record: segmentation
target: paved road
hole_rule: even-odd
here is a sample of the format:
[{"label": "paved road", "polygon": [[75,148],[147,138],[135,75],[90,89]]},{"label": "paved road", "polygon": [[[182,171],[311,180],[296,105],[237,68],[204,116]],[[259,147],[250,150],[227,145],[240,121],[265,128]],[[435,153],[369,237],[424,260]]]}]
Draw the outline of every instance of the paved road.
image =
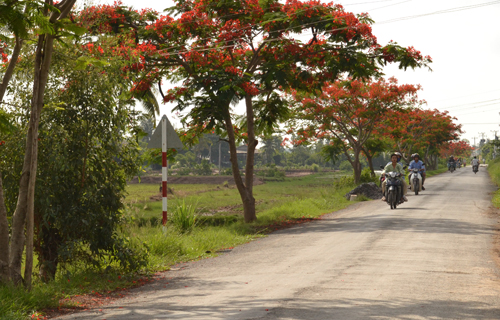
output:
[{"label": "paved road", "polygon": [[493,253],[493,241],[496,236],[497,220],[490,206],[490,192],[496,190],[489,181],[485,167],[475,176],[469,166],[452,173],[446,173],[430,179],[426,182],[427,190],[418,196],[409,195],[409,202],[394,211],[380,201],[364,202],[327,216],[322,220],[277,232],[266,238],[241,246],[222,256],[184,265],[180,270],[166,273],[168,277],[152,285],[138,289],[129,297],[102,309],[63,317],[63,319],[117,319],[333,319],[347,320],[354,319],[500,319],[500,278],[498,266]]}]

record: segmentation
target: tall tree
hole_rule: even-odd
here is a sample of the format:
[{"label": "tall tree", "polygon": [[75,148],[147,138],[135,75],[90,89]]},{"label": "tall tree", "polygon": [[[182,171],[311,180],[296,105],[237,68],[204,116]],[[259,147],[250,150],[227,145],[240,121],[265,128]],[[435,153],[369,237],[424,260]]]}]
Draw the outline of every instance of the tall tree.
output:
[{"label": "tall tree", "polygon": [[438,110],[425,110],[418,108],[415,108],[406,110],[387,113],[383,123],[378,129],[379,135],[385,136],[392,144],[393,150],[401,151],[407,162],[411,161],[411,154],[417,152],[421,152],[429,168],[436,168],[437,164],[436,159],[442,145],[450,141],[456,140],[461,132],[461,126],[454,123],[454,119],[446,112],[442,112]]},{"label": "tall tree", "polygon": [[387,81],[383,80],[365,82],[358,80],[338,81],[325,86],[322,91],[317,97],[307,93],[296,93],[295,97],[298,102],[297,107],[297,116],[300,125],[296,130],[299,139],[299,143],[320,138],[330,138],[343,142],[342,146],[343,152],[349,162],[353,166],[355,183],[359,183],[361,176],[361,165],[360,156],[363,149],[388,112],[418,103],[416,94],[420,87],[413,85],[398,85],[396,79],[392,78]]},{"label": "tall tree", "polygon": [[[34,76],[30,115],[26,140],[25,155],[19,187],[19,194],[15,212],[12,219],[12,235],[10,241],[10,248],[0,248],[0,251],[10,250],[9,265],[10,278],[16,285],[24,282],[26,286],[30,287],[33,264],[33,230],[34,194],[36,177],[39,121],[43,105],[44,94],[53,52],[53,43],[56,37],[65,33],[64,29],[71,29],[71,23],[65,19],[77,0],[63,0],[55,5],[52,0],[45,0],[42,5],[32,9],[39,14],[35,17],[44,28],[37,29],[37,38],[34,59]],[[4,94],[17,59],[13,60],[11,56],[11,62],[8,66],[1,87],[0,93]],[[23,45],[20,36],[16,36],[15,46],[13,52],[14,56],[19,53],[16,49]],[[25,245],[26,249],[25,273],[24,280],[21,271],[22,260]],[[26,6],[24,13],[28,12],[27,7],[39,3],[23,2]],[[0,216],[4,223],[6,217]],[[17,0],[7,4],[16,4]],[[17,12],[23,11],[18,7]]]}]

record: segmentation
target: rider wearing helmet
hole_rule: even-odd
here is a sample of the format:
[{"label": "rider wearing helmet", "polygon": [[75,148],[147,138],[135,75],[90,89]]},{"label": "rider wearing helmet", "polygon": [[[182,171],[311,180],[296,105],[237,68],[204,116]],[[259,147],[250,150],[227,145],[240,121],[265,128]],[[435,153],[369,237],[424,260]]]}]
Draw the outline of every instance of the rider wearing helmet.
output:
[{"label": "rider wearing helmet", "polygon": [[455,160],[453,156],[454,155],[451,155],[448,160],[447,165],[448,165],[448,169],[449,171],[451,165],[452,166],[456,169],[455,164]]},{"label": "rider wearing helmet", "polygon": [[[424,185],[426,173],[425,175],[425,167],[424,163],[420,160],[419,155],[420,154],[416,153],[412,155],[413,160],[410,162],[409,167],[410,171],[412,169],[418,169],[421,171],[422,179],[422,190],[425,190]],[[410,182],[410,177],[409,180]]]},{"label": "rider wearing helmet", "polygon": [[[402,181],[403,199],[404,201],[408,201],[407,196],[406,198],[407,190],[407,186],[404,178],[405,174],[403,167],[399,162],[398,164],[398,157],[402,157],[401,156],[398,152],[394,152],[396,153],[391,154],[391,162],[386,165],[384,169],[384,172],[397,172],[401,174],[401,178],[397,178],[401,181]],[[385,193],[387,180],[384,180],[382,184],[382,190],[383,194],[382,201],[386,201]]]}]

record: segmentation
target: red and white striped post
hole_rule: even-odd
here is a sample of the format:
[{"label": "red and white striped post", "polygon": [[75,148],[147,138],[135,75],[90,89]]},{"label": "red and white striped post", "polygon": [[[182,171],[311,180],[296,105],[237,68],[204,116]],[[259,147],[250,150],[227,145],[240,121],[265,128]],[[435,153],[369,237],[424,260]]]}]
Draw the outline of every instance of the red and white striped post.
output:
[{"label": "red and white striped post", "polygon": [[168,198],[167,194],[168,190],[167,185],[168,178],[168,174],[167,145],[167,118],[163,116],[162,120],[162,208],[163,212],[162,223],[165,233],[166,231],[166,223],[168,218],[167,213],[167,198]]}]

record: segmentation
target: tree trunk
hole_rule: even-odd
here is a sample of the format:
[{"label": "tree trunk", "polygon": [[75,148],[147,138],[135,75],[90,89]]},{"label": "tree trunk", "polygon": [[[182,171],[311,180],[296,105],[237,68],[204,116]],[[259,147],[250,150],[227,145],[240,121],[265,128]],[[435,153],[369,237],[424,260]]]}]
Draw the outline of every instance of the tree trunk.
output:
[{"label": "tree trunk", "polygon": [[245,183],[247,191],[247,202],[244,202],[244,213],[245,221],[249,222],[257,220],[256,212],[255,207],[255,199],[253,196],[253,181],[254,171],[255,149],[258,143],[258,142],[255,138],[255,132],[254,113],[253,109],[252,98],[250,95],[246,95],[245,100],[246,106],[247,120],[247,124],[248,142],[246,163],[245,172]]},{"label": "tree trunk", "polygon": [[23,41],[16,36],[15,41],[16,39],[16,43],[13,50],[12,55],[7,68],[4,75],[1,83],[0,84],[0,102],[3,102],[3,98],[5,94],[9,82],[13,74],[13,72],[17,63],[23,42]]},{"label": "tree trunk", "polygon": [[[233,175],[237,189],[238,189],[243,205],[245,222],[250,222],[256,219],[255,210],[255,199],[249,195],[246,187],[242,179],[239,169],[236,148],[236,141],[230,113],[229,110],[229,105],[225,111],[224,118],[226,129],[228,136],[228,140],[230,155],[230,159]],[[252,212],[252,206],[253,208],[253,217],[248,214]]]},{"label": "tree trunk", "polygon": [[58,250],[61,239],[57,230],[40,223],[38,236],[43,244],[38,250],[39,256],[39,260],[40,268],[39,273],[40,277],[44,282],[48,282],[54,279],[55,277],[59,260]]},{"label": "tree trunk", "polygon": [[[25,150],[25,154],[19,188],[18,199],[12,221],[12,231],[9,266],[10,270],[11,278],[14,284],[18,285],[23,282],[29,289],[31,286],[31,281],[33,262],[33,244],[34,196],[36,177],[38,145],[38,130],[41,112],[43,107],[43,100],[45,88],[47,83],[53,50],[53,41],[55,36],[52,34],[43,34],[38,36],[38,40],[35,57],[35,61],[33,91],[33,95],[31,103],[31,111]],[[60,11],[54,11],[50,13],[49,23],[54,24],[58,20],[63,19],[68,15],[77,0],[64,0],[55,5]],[[25,277],[24,282],[21,273],[21,267],[25,243],[26,241],[26,252]],[[45,3],[53,6],[53,0],[46,0]]]},{"label": "tree trunk", "polygon": [[354,159],[352,163],[353,168],[354,172],[354,181],[357,186],[360,182],[361,176],[361,165],[359,157],[360,153],[360,151],[356,150],[354,150]]},{"label": "tree trunk", "polygon": [[7,216],[7,211],[5,205],[3,191],[2,174],[0,170],[0,283],[6,283],[10,281],[9,256],[9,232]]}]

